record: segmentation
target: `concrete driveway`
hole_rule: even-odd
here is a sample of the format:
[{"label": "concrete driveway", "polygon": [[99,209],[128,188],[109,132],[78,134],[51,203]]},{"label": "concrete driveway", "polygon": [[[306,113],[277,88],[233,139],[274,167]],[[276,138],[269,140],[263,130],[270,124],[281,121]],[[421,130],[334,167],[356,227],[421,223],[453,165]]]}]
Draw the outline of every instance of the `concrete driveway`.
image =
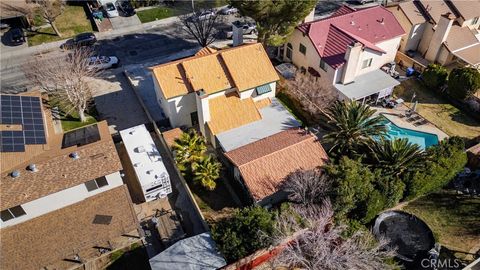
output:
[{"label": "concrete driveway", "polygon": [[94,100],[100,119],[108,121],[109,127],[111,134],[114,134],[121,130],[134,126],[146,123],[148,123],[148,119],[131,87],[122,73],[120,69],[106,71],[101,78],[92,80],[92,86],[95,90],[94,95]]},{"label": "concrete driveway", "polygon": [[141,25],[141,23],[137,15],[136,14],[134,15],[129,17],[117,16],[119,17],[109,18],[111,22],[111,23],[114,30],[118,29],[122,29],[133,26],[140,25]]}]

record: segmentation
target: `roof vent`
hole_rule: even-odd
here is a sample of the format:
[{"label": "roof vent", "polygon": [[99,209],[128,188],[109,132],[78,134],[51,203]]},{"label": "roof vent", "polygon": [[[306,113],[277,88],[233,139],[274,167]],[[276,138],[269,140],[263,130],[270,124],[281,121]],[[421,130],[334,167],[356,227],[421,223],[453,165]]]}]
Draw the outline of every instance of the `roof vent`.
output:
[{"label": "roof vent", "polygon": [[140,167],[141,166],[141,162],[138,162],[134,164],[134,167]]},{"label": "roof vent", "polygon": [[36,172],[38,171],[38,167],[37,169],[36,164],[29,164],[27,168],[27,169],[32,172]]},{"label": "roof vent", "polygon": [[142,153],[146,151],[145,150],[144,146],[139,146],[136,148],[136,152],[138,153]]},{"label": "roof vent", "polygon": [[380,23],[380,24],[384,24],[384,17],[383,17],[379,20],[376,21]]},{"label": "roof vent", "polygon": [[79,159],[79,154],[77,152],[73,152],[68,156],[71,158],[75,160]]},{"label": "roof vent", "polygon": [[154,172],[154,170],[152,169],[148,170],[145,172],[148,174],[153,174]]},{"label": "roof vent", "polygon": [[133,135],[135,133],[135,129],[133,129],[128,133],[131,135]]},{"label": "roof vent", "polygon": [[16,178],[20,176],[20,172],[17,170],[13,170],[15,171],[12,171],[10,175],[11,175],[12,178]]},{"label": "roof vent", "polygon": [[350,22],[351,25],[355,25],[355,22],[353,21]]}]

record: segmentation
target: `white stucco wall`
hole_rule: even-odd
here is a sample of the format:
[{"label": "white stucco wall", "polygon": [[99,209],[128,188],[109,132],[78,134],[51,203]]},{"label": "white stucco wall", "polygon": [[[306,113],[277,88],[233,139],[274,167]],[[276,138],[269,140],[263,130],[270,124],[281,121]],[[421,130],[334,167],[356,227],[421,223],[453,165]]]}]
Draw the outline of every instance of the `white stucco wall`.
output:
[{"label": "white stucco wall", "polygon": [[[380,68],[387,63],[394,61],[396,53],[400,43],[401,37],[399,37],[379,43],[375,45],[385,51],[387,53],[381,53],[365,48],[361,55],[360,60],[358,64],[356,76],[357,76],[376,70]],[[370,59],[372,57],[372,62],[370,67],[362,69],[362,64],[364,60]]]},{"label": "white stucco wall", "polygon": [[192,126],[191,117],[191,113],[197,111],[196,102],[196,93],[190,93],[186,95],[173,98],[166,101],[162,101],[164,110],[165,113],[170,120],[170,124],[174,127],[185,126]]},{"label": "white stucco wall", "polygon": [[425,54],[428,49],[430,45],[431,40],[434,32],[433,27],[434,26],[430,23],[425,23],[423,34],[423,35],[419,44],[418,49],[417,51],[421,53],[422,57]]},{"label": "white stucco wall", "polygon": [[10,226],[26,221],[45,214],[65,207],[81,201],[87,198],[91,197],[100,193],[117,187],[124,184],[119,172],[115,172],[105,177],[108,183],[108,185],[89,192],[84,183],[55,193],[50,194],[41,198],[31,201],[21,205],[26,214],[17,218],[11,219],[5,222],[0,220],[0,228],[4,228]]},{"label": "white stucco wall", "polygon": [[478,16],[479,18],[476,24],[472,24],[474,20],[474,18],[468,19],[469,20],[464,20],[461,18],[458,19],[459,23],[462,27],[469,27],[471,29],[478,29],[480,26],[480,10]]}]

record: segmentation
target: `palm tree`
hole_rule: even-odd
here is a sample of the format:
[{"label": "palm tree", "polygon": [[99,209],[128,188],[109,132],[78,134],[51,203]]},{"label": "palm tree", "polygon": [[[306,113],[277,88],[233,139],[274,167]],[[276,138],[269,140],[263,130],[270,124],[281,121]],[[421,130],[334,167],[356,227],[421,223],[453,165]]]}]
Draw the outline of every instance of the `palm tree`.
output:
[{"label": "palm tree", "polygon": [[328,123],[331,127],[331,132],[324,136],[324,141],[333,144],[329,152],[350,156],[350,157],[357,152],[360,147],[365,146],[372,142],[374,136],[383,137],[386,133],[386,127],[381,116],[373,116],[375,111],[368,106],[355,101],[347,102],[343,102],[337,101],[331,106],[325,114],[328,119]]},{"label": "palm tree", "polygon": [[386,174],[398,177],[402,176],[407,171],[424,167],[427,155],[417,144],[410,143],[406,138],[390,140],[382,138],[379,140],[374,142],[370,147],[370,158],[373,165],[374,166],[382,169]]},{"label": "palm tree", "polygon": [[175,142],[172,147],[174,151],[175,155],[175,160],[178,165],[180,170],[183,171],[188,167],[200,161],[203,157],[207,149],[205,139],[197,133],[194,129],[190,129],[188,132],[184,132],[179,138],[175,139]]},{"label": "palm tree", "polygon": [[216,180],[220,177],[220,173],[221,165],[216,159],[209,155],[194,165],[192,166],[193,174],[194,175],[193,179],[195,183],[199,184],[209,190],[214,190],[216,186]]}]

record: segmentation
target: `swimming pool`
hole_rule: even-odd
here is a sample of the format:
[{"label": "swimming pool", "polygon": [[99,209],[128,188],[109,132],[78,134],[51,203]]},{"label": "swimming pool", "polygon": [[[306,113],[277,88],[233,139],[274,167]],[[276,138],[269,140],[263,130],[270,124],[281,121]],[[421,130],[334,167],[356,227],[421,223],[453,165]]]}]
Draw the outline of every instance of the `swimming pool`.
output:
[{"label": "swimming pool", "polygon": [[402,138],[406,138],[409,142],[414,143],[420,146],[423,150],[430,146],[438,144],[439,141],[437,135],[429,133],[412,130],[411,129],[401,128],[397,126],[385,117],[384,123],[387,127],[387,138],[391,139]]}]

